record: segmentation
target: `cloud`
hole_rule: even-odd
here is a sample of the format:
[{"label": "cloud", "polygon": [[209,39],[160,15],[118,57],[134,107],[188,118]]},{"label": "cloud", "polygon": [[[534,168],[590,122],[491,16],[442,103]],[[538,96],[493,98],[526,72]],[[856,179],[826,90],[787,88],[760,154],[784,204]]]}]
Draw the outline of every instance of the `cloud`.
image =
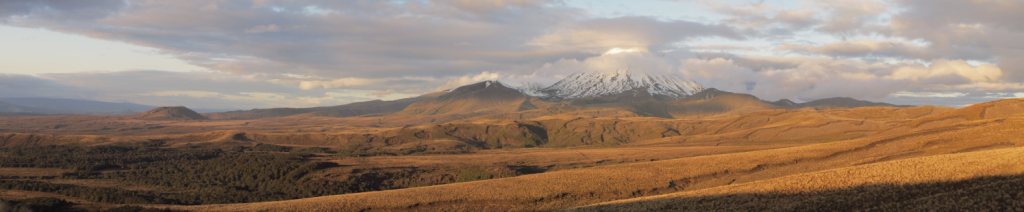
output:
[{"label": "cloud", "polygon": [[1024,48],[1024,43],[1020,42],[1020,38],[1024,36],[1024,24],[1019,20],[1024,20],[1024,2],[1016,1],[1002,1],[998,0],[988,1],[926,0],[898,0],[898,5],[905,9],[893,16],[892,21],[888,29],[882,32],[895,36],[900,36],[912,39],[923,39],[931,44],[929,51],[946,58],[972,60],[998,61],[998,65],[1006,71],[1005,75],[1010,79],[1017,81],[1024,80],[1024,63],[1018,62],[1024,60],[1024,54],[1019,50]]},{"label": "cloud", "polygon": [[[613,48],[671,49],[674,43],[696,37],[740,37],[730,27],[682,20],[660,20],[649,17],[594,18],[575,8],[570,8],[557,1],[523,0],[464,1],[200,1],[133,1],[129,4],[119,1],[110,1],[103,5],[78,4],[61,1],[28,1],[8,4],[19,6],[0,18],[7,24],[30,27],[40,27],[156,48],[196,65],[212,70],[244,75],[267,75],[293,74],[313,76],[321,80],[296,83],[301,89],[353,87],[391,78],[422,77],[444,79],[487,71],[497,71],[514,75],[526,74],[546,63],[562,59],[592,56]],[[444,80],[437,80],[423,87],[443,86]],[[48,15],[50,14],[83,13],[76,17]]]},{"label": "cloud", "polygon": [[836,33],[854,33],[859,32],[865,29],[871,29],[868,26],[873,24],[878,21],[879,17],[891,7],[882,1],[876,0],[836,0],[834,1],[821,1],[817,2],[818,6],[824,8],[828,8],[828,15],[817,29],[825,32]]},{"label": "cloud", "polygon": [[950,98],[963,97],[968,95],[968,93],[962,92],[912,92],[902,91],[891,94],[892,97],[901,97],[924,98]]},{"label": "cloud", "polygon": [[531,45],[538,46],[543,48],[584,50],[589,52],[598,53],[614,48],[637,48],[658,50],[667,48],[671,45],[688,38],[708,36],[712,37],[716,36],[723,37],[738,38],[739,34],[726,26],[710,25],[687,21],[661,21],[647,17],[621,17],[612,19],[596,19],[571,24],[549,34],[542,35],[530,41]]},{"label": "cloud", "polygon": [[0,16],[27,17],[44,17],[62,19],[95,19],[104,17],[115,11],[125,6],[123,0],[113,0],[79,1],[41,0],[6,0],[0,2]]},{"label": "cloud", "polygon": [[758,73],[749,68],[738,65],[730,59],[722,58],[700,59],[690,58],[683,61],[682,72],[690,78],[702,83],[706,86],[728,91],[751,93],[756,85]]},{"label": "cloud", "polygon": [[254,26],[245,30],[245,33],[255,34],[264,33],[268,33],[277,32],[281,31],[281,27],[275,24],[269,24],[265,25],[260,25]]},{"label": "cloud", "polygon": [[373,98],[398,98],[483,80],[499,79],[510,83],[547,85],[573,72],[626,70],[680,74],[719,89],[751,93],[769,99],[781,98],[810,99],[843,96],[871,99],[929,101],[942,97],[954,102],[983,99],[989,92],[1012,93],[1024,91],[1024,41],[1024,3],[1013,1],[904,0],[767,2],[745,3],[703,1],[708,17],[595,16],[591,12],[557,0],[349,1],[296,1],[274,0],[242,1],[134,1],[106,0],[96,1],[0,1],[0,24],[39,28],[150,47],[211,71],[197,72],[135,71],[0,77],[0,95],[18,95],[17,88],[23,95],[82,96],[160,104],[182,101],[206,107],[256,107],[280,105],[327,105]]},{"label": "cloud", "polygon": [[900,80],[910,80],[936,84],[960,84],[990,82],[996,82],[1001,79],[1003,72],[998,66],[991,64],[971,65],[963,61],[936,60],[930,66],[907,66],[896,69],[889,78]]},{"label": "cloud", "polygon": [[370,79],[362,78],[357,78],[350,77],[346,78],[341,78],[328,81],[299,81],[299,87],[304,90],[320,89],[331,88],[348,88],[352,87],[369,85],[375,83],[379,83],[383,81],[379,80]]},{"label": "cloud", "polygon": [[927,59],[934,58],[929,51],[928,46],[905,41],[883,40],[849,40],[823,44],[784,44],[779,48],[794,51],[842,57],[884,57],[910,59]]},{"label": "cloud", "polygon": [[444,85],[440,86],[438,90],[450,89],[469,84],[489,80],[498,80],[502,76],[498,73],[492,72],[488,72],[484,71],[474,75],[466,75],[447,80]]},{"label": "cloud", "polygon": [[[129,71],[115,72],[47,74],[38,79],[45,83],[34,83],[18,88],[25,91],[40,90],[57,87],[46,91],[54,93],[84,93],[89,95],[74,96],[73,98],[80,98],[122,102],[126,101],[152,105],[182,105],[201,108],[240,109],[276,107],[301,107],[335,105],[359,101],[366,101],[379,98],[390,99],[402,98],[420,94],[416,92],[412,94],[400,92],[380,93],[380,87],[368,88],[321,88],[306,90],[300,89],[297,85],[299,80],[284,80],[255,75],[247,75],[241,76],[229,73],[211,72],[130,71]],[[46,96],[35,92],[29,96]]]},{"label": "cloud", "polygon": [[565,77],[574,73],[583,72],[618,72],[622,71],[639,72],[653,74],[676,74],[676,68],[680,64],[673,59],[677,55],[669,55],[652,53],[644,49],[617,49],[613,48],[605,51],[605,53],[599,55],[578,59],[563,59],[545,64],[528,74],[512,75],[504,75],[503,78],[515,84],[526,86],[548,86]]},{"label": "cloud", "polygon": [[1012,89],[1012,84],[1001,83],[1002,70],[993,64],[971,65],[964,61],[936,60],[926,65],[914,63],[887,63],[815,57],[799,58],[787,57],[797,64],[791,68],[753,68],[728,58],[718,57],[705,59],[690,58],[683,61],[682,69],[683,73],[709,86],[730,91],[751,93],[767,99],[794,98],[801,100],[811,100],[830,97],[841,96],[876,100],[888,97],[920,97],[911,94],[936,93],[951,93],[950,89],[957,88],[964,90],[981,91]]},{"label": "cloud", "polygon": [[41,97],[64,98],[87,98],[95,95],[95,93],[82,90],[74,87],[68,86],[52,80],[29,75],[4,74],[0,74],[0,97]]},{"label": "cloud", "polygon": [[[137,1],[127,5],[106,7],[92,18],[71,18],[47,15],[36,11],[9,13],[6,22],[14,25],[40,27],[158,48],[198,65],[215,70],[244,74],[289,72],[328,78],[355,77],[431,76],[436,77],[457,76],[482,70],[503,68],[581,54],[578,50],[553,51],[529,46],[527,42],[560,24],[577,20],[575,10],[540,1],[414,1],[404,2],[382,1],[322,1],[304,2],[282,1]],[[78,11],[63,1],[43,1],[30,4],[37,8],[49,8],[55,13]]]}]

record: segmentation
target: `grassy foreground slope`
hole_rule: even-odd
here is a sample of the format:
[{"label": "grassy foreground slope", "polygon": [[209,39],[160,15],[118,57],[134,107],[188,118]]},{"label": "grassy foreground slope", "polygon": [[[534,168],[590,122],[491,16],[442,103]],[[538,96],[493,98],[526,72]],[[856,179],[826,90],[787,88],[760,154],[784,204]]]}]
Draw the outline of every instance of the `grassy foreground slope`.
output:
[{"label": "grassy foreground slope", "polygon": [[[265,210],[269,211],[292,210],[342,210],[346,211],[371,210],[548,210],[576,207],[615,200],[701,189],[752,182],[797,174],[911,158],[1024,146],[1023,135],[1024,119],[1014,112],[998,116],[970,115],[987,111],[981,107],[970,107],[944,113],[982,117],[957,119],[939,118],[940,122],[932,123],[921,122],[917,125],[900,127],[870,136],[842,141],[778,149],[706,156],[568,170],[500,179],[415,188],[320,197],[296,200],[242,204],[212,205],[180,208],[185,209],[235,211]],[[1019,166],[993,166],[987,162],[966,162],[963,169],[953,169],[948,171],[970,170],[974,173],[988,173],[1019,170]],[[992,102],[991,109],[1016,105],[1019,101]],[[922,166],[903,167],[907,173],[930,172]],[[1008,152],[1006,160],[1018,163],[1021,151]],[[950,176],[955,180],[957,175],[936,171],[934,177]],[[982,157],[975,160],[985,161],[989,159]],[[866,178],[864,182],[873,182],[871,178]],[[959,155],[947,157],[972,157]]]},{"label": "grassy foreground slope", "polygon": [[715,210],[752,210],[756,211],[773,210],[787,211],[822,210],[894,210],[901,211],[910,209],[923,210],[991,210],[1002,211],[1024,208],[1024,148],[1012,148],[906,159],[789,176],[759,181],[705,189],[607,202],[579,208],[584,211],[611,211],[694,210],[698,211]]}]

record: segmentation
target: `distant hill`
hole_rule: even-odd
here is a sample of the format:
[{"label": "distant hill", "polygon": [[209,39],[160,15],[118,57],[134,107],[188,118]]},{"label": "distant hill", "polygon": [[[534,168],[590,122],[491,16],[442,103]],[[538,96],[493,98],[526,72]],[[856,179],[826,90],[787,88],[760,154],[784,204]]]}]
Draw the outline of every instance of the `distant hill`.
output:
[{"label": "distant hill", "polygon": [[699,114],[718,113],[742,110],[753,110],[779,107],[764,101],[750,94],[735,93],[723,91],[713,88],[709,88],[688,97],[674,102],[671,113],[679,115],[686,114]]},{"label": "distant hill", "polygon": [[829,108],[845,108],[858,107],[881,106],[898,106],[893,104],[878,102],[874,102],[861,100],[845,97],[836,97],[830,98],[820,99],[803,103],[797,104],[797,107]]},{"label": "distant hill", "polygon": [[[448,91],[429,93],[418,97],[387,101],[378,100],[325,107],[297,108],[277,108],[222,112],[204,114],[211,119],[253,119],[299,115],[306,115],[340,117],[348,117],[375,114],[412,115],[454,115],[465,118],[481,115],[511,113],[541,108],[545,111],[563,111],[581,109],[601,109],[614,108],[623,109],[641,116],[672,117],[681,115],[722,113],[733,111],[747,111],[771,108],[846,108],[872,106],[896,106],[891,104],[866,101],[843,97],[822,99],[804,103],[796,103],[787,99],[770,102],[749,94],[727,92],[713,88],[702,88],[688,95],[681,94],[673,96],[662,93],[652,93],[651,88],[641,86],[626,90],[618,90],[605,92],[600,95],[585,95],[561,98],[554,98],[542,96],[532,96],[519,89],[513,88],[497,81],[483,81],[462,86]],[[558,109],[548,108],[553,105],[562,105]]]},{"label": "distant hill", "polygon": [[466,114],[470,113],[493,112],[515,112],[534,107],[532,104],[524,103],[529,97],[518,90],[508,87],[501,83],[496,81],[486,81],[467,85],[439,94],[425,95],[422,100],[408,106],[400,113],[407,114],[430,115],[461,113]]},{"label": "distant hill", "polygon": [[376,100],[364,102],[359,102],[336,106],[303,108],[280,108],[258,109],[233,111],[205,114],[212,119],[228,119],[237,120],[287,116],[303,114],[338,117],[345,117],[396,112],[404,109],[409,105],[423,98],[421,97],[410,98],[388,101]]},{"label": "distant hill", "polygon": [[186,107],[180,106],[175,106],[171,107],[160,107],[138,114],[138,118],[142,119],[151,120],[206,120],[206,117]]},{"label": "distant hill", "polygon": [[0,113],[37,114],[92,114],[101,115],[124,114],[132,114],[148,110],[154,107],[144,105],[129,103],[120,103],[75,99],[49,98],[0,98]]},{"label": "distant hill", "polygon": [[33,109],[31,108],[13,104],[5,102],[0,102],[0,113],[7,114],[21,114],[32,113]]}]

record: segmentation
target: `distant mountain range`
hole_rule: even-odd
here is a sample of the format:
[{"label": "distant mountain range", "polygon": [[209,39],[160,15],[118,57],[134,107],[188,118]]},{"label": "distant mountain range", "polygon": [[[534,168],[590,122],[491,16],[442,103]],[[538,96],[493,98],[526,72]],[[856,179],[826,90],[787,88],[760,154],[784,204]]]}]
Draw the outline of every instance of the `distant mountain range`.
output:
[{"label": "distant mountain range", "polygon": [[125,114],[131,114],[145,111],[154,107],[150,106],[130,103],[120,103],[74,99],[50,98],[0,98],[0,113],[9,114],[83,114],[102,115]]},{"label": "distant mountain range", "polygon": [[[711,113],[770,108],[818,108],[884,106],[896,106],[888,103],[872,102],[843,97],[829,98],[802,103],[798,103],[785,99],[772,102],[762,100],[752,95],[728,92],[704,87],[699,83],[676,76],[627,71],[592,72],[572,74],[550,86],[531,89],[511,87],[497,81],[485,81],[459,87],[451,90],[426,94],[418,97],[386,101],[378,100],[334,106],[303,108],[273,108],[218,112],[223,110],[196,110],[200,112],[209,112],[204,116],[211,119],[253,119],[299,115],[345,117],[381,114],[430,115],[434,116],[447,115],[462,117],[481,115],[513,113],[541,108],[549,111],[609,108],[621,108],[636,114],[647,116],[670,117],[678,115]],[[6,115],[31,114],[66,114],[115,115],[136,114],[156,107],[146,105],[85,100],[53,98],[0,98],[0,114]]]},{"label": "distant mountain range", "polygon": [[369,115],[418,115],[455,118],[518,113],[531,110],[556,111],[589,110],[607,108],[619,108],[643,116],[669,117],[691,114],[702,114],[774,108],[838,108],[876,106],[896,106],[888,103],[872,102],[842,97],[822,99],[803,103],[798,103],[785,99],[772,102],[759,99],[753,95],[728,92],[704,87],[698,83],[673,76],[623,72],[585,73],[573,74],[548,87],[534,89],[514,88],[497,81],[484,81],[441,92],[431,93],[416,97],[389,101],[376,100],[329,107],[259,109],[206,114],[212,119],[252,119],[298,115],[345,117]]}]

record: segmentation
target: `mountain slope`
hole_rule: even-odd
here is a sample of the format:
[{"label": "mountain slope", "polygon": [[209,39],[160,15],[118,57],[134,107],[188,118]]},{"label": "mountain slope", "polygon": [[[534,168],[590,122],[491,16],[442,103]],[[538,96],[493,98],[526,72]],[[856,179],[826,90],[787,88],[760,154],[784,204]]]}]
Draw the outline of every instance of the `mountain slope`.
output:
[{"label": "mountain slope", "polygon": [[421,97],[408,98],[388,101],[376,100],[363,102],[359,102],[336,106],[303,108],[282,108],[256,109],[241,111],[234,111],[206,114],[212,119],[229,119],[233,120],[248,119],[253,119],[288,116],[294,115],[305,114],[336,117],[347,117],[374,114],[390,113],[400,111],[406,108],[407,106],[425,98]]},{"label": "mountain slope", "polygon": [[[941,170],[923,180],[954,180],[993,175],[1021,173],[1024,169],[1020,164],[1022,140],[1011,140],[1023,134],[1017,129],[1024,124],[1024,119],[1017,118],[1003,121],[966,122],[952,125],[919,129],[903,128],[860,138],[785,148],[654,161],[567,170],[491,180],[404,189],[329,196],[273,202],[203,206],[188,208],[195,210],[233,210],[238,211],[288,209],[303,208],[307,210],[485,210],[555,210],[635,197],[671,193],[753,182],[791,175],[913,158],[1010,147],[1018,147],[1009,152],[994,152],[970,153],[945,157],[920,159],[928,162],[897,167],[908,173],[918,170]],[[885,178],[877,178],[859,174],[867,177],[857,180],[862,183],[886,183]],[[886,179],[924,179],[896,173]],[[798,182],[819,179],[811,177]],[[960,173],[955,175],[946,175],[942,173]],[[833,180],[850,180],[843,177]],[[836,173],[845,174],[845,170]]]},{"label": "mountain slope", "polygon": [[206,120],[206,117],[186,107],[180,106],[176,106],[172,107],[159,107],[142,113],[136,116],[141,119],[152,120]]},{"label": "mountain slope", "polygon": [[776,106],[766,102],[752,95],[722,91],[714,88],[709,88],[688,97],[672,102],[669,112],[675,116],[695,114],[706,114],[721,113],[735,111],[744,111],[759,110],[775,108]]},{"label": "mountain slope", "polygon": [[[874,102],[861,100],[845,97],[835,97],[831,98],[820,99],[804,103],[798,104],[798,107],[828,108],[846,108],[857,107],[880,106],[897,106],[889,103]],[[779,103],[786,104],[785,102],[781,102]]]},{"label": "mountain slope", "polygon": [[468,115],[486,113],[510,113],[536,107],[528,102],[529,97],[516,89],[510,88],[497,81],[485,81],[464,86],[442,93],[437,93],[427,96],[437,96],[419,101],[412,104],[400,112],[401,114],[416,115],[435,115],[458,114]]},{"label": "mountain slope", "polygon": [[[914,158],[789,176],[779,178],[705,189],[608,202],[585,207],[582,211],[642,211],[661,210],[684,211],[759,211],[772,210],[795,211],[820,210],[850,210],[855,208],[898,211],[913,210],[963,210],[975,208],[967,211],[992,210],[995,202],[1004,207],[1012,205],[1024,206],[1024,194],[1021,190],[1024,182],[1024,165],[1018,162],[1024,159],[1024,147]],[[992,194],[1006,194],[997,196],[985,196]],[[999,178],[994,176],[1013,176]]]},{"label": "mountain slope", "polygon": [[573,74],[540,91],[548,97],[560,99],[574,99],[599,97],[619,94],[638,89],[642,89],[652,95],[673,98],[679,98],[688,96],[698,92],[704,88],[701,85],[695,82],[682,79],[678,77],[670,75],[655,75],[638,72],[627,71],[607,72],[582,72]]},{"label": "mountain slope", "polygon": [[24,114],[33,113],[35,110],[31,108],[26,107],[17,105],[4,102],[0,102],[0,114]]}]

